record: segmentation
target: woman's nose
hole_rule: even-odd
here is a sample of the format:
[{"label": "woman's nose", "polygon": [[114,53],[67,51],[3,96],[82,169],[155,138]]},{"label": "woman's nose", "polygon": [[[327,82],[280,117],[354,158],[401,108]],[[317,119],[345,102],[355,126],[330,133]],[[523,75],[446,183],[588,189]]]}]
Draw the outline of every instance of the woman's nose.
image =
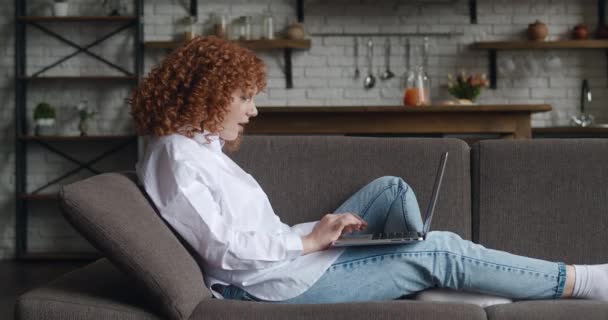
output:
[{"label": "woman's nose", "polygon": [[255,104],[253,104],[253,108],[251,109],[249,113],[250,117],[254,117],[257,116],[258,112],[257,108]]}]

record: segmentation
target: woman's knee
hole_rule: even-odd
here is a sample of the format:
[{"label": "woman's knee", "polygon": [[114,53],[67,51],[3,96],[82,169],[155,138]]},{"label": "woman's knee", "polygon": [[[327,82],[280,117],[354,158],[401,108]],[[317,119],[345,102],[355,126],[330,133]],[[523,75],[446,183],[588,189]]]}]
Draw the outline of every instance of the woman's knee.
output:
[{"label": "woman's knee", "polygon": [[405,182],[405,180],[400,177],[394,176],[382,176],[372,181],[371,183],[389,187],[399,187],[403,189],[410,189],[409,185]]},{"label": "woman's knee", "polygon": [[435,231],[428,233],[426,240],[434,249],[439,250],[446,250],[449,248],[455,247],[453,245],[460,243],[464,241],[459,235],[453,232],[447,231]]}]

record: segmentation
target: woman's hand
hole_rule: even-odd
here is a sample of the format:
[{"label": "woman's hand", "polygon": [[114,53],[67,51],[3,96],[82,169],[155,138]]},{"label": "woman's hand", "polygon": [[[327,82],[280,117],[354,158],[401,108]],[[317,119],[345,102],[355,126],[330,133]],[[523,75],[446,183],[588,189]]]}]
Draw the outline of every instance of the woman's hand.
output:
[{"label": "woman's hand", "polygon": [[350,232],[364,230],[367,226],[367,222],[354,213],[330,214],[325,215],[314,227],[310,234],[302,237],[303,247],[303,255],[310,253],[327,249],[333,241],[337,240],[342,234]]}]

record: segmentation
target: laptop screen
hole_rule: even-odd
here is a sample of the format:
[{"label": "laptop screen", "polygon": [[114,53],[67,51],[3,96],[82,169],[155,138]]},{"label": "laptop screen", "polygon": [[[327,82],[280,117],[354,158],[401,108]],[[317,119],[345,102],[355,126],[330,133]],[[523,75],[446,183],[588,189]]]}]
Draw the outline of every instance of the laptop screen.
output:
[{"label": "laptop screen", "polygon": [[442,181],[446,165],[448,154],[448,152],[444,152],[441,157],[439,167],[438,167],[429,204],[426,211],[425,220],[423,228],[423,234],[425,235],[429,232],[432,219],[434,211],[437,201]]}]

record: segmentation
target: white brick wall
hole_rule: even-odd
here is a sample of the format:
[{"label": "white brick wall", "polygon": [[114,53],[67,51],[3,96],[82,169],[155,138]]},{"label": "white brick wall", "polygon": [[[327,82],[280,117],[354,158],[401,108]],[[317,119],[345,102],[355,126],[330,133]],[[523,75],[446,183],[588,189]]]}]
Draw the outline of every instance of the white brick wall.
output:
[{"label": "white brick wall", "polygon": [[[475,72],[487,72],[487,57],[485,51],[471,51],[468,44],[481,40],[502,40],[522,37],[528,24],[538,19],[549,23],[551,40],[567,37],[574,24],[585,22],[593,29],[597,19],[595,0],[574,1],[562,0],[496,0],[478,1],[478,25],[469,24],[468,1],[432,0],[405,1],[385,0],[335,0],[331,1],[309,0],[305,2],[305,23],[309,33],[389,32],[394,33],[438,32],[456,32],[462,34],[449,37],[431,37],[430,75],[433,81],[433,99],[438,100],[446,98],[445,77],[463,67]],[[533,115],[533,126],[565,125],[576,112],[579,101],[581,79],[587,78],[590,82],[595,97],[590,107],[599,122],[608,122],[608,112],[602,109],[603,101],[608,98],[605,53],[600,50],[557,50],[553,51],[499,51],[498,90],[485,90],[479,103],[551,103],[554,108],[553,112]],[[282,52],[259,52],[268,66],[268,89],[257,98],[258,105],[291,106],[399,105],[401,101],[401,81],[399,76],[389,81],[379,81],[377,87],[368,91],[362,90],[362,79],[353,79],[353,39],[349,36],[312,36],[312,49],[293,52],[294,89],[285,89]],[[13,1],[0,1],[0,52],[4,53],[0,59],[0,102],[4,107],[0,112],[0,258],[12,257],[14,240],[14,172],[13,119],[14,97],[13,74],[14,48]],[[92,133],[126,133],[132,130],[124,99],[130,90],[122,84],[36,83],[28,93],[28,116],[39,101],[47,101],[57,106],[61,134],[73,134],[77,132],[74,106],[83,98],[100,111],[92,129]],[[28,232],[31,250],[85,250],[90,247],[69,228],[50,203],[37,203],[32,212]],[[200,34],[210,32],[209,12],[226,11],[232,18],[247,14],[258,16],[269,7],[275,16],[276,30],[281,30],[295,18],[295,2],[290,0],[222,1],[199,1],[199,18],[196,29]],[[180,36],[179,22],[189,11],[179,0],[145,0],[145,40],[168,40]],[[28,157],[28,191],[36,188],[63,171],[73,168],[73,164],[34,145]],[[74,50],[30,27],[28,34],[28,72],[32,72]],[[90,50],[130,70],[133,38],[124,32]],[[45,75],[119,74],[112,69],[82,54],[49,71]],[[79,24],[69,25],[56,24],[50,27],[75,42],[83,44],[110,30],[112,26]],[[392,69],[398,76],[405,71],[404,54],[405,37],[392,36]],[[70,0],[70,14],[95,15],[100,13],[100,0]],[[63,147],[80,159],[90,159],[102,146],[93,144],[85,146],[68,144]],[[29,15],[50,14],[49,0],[28,0]],[[383,67],[383,36],[374,36],[374,72]],[[116,164],[133,162],[133,154],[124,152],[100,165],[105,169],[123,168]],[[164,50],[147,49],[145,57],[146,71],[161,60]],[[359,66],[363,75],[368,71],[364,60],[367,37],[359,37]],[[409,36],[413,44],[422,44],[422,36]],[[561,65],[551,66],[548,56],[561,60]],[[515,67],[512,71],[505,67],[511,60]],[[87,176],[83,173],[71,179]]]}]

